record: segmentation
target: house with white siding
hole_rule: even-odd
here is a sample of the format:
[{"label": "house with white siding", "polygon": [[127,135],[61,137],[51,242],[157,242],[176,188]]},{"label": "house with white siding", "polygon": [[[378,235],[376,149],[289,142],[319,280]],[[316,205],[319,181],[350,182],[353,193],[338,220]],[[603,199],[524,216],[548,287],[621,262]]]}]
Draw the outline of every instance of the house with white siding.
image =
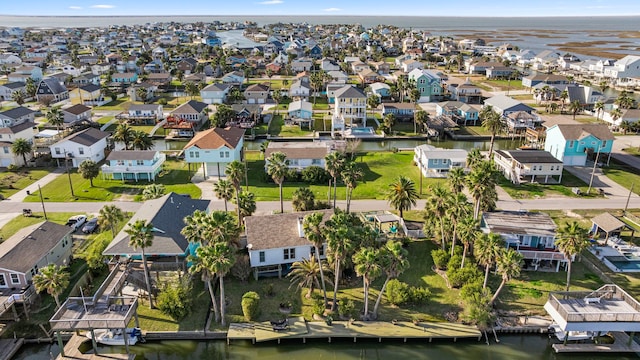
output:
[{"label": "house with white siding", "polygon": [[85,160],[91,160],[97,163],[105,158],[105,150],[107,147],[107,137],[111,134],[91,127],[76,133],[72,134],[49,146],[52,158],[56,159],[59,167],[65,165],[66,161],[71,160],[71,167],[77,167]]},{"label": "house with white siding", "polygon": [[494,162],[497,167],[509,181],[515,184],[519,184],[523,182],[556,183],[561,183],[563,171],[563,166],[562,162],[551,155],[548,151],[540,150],[495,150],[494,155]]},{"label": "house with white siding", "polygon": [[[269,143],[264,155],[266,159],[274,153],[277,152],[281,152],[285,154],[287,159],[288,167],[300,171],[310,166],[317,166],[323,168],[325,167],[325,157],[332,151],[331,147],[331,143],[323,142],[277,142],[273,141]],[[269,162],[265,160],[265,172]]]}]

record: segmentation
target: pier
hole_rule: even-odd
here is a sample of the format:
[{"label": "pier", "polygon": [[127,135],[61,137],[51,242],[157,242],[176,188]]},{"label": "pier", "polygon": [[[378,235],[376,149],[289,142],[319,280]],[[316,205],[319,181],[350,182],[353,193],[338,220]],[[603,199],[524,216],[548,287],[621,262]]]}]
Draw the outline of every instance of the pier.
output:
[{"label": "pier", "polygon": [[79,348],[82,343],[90,340],[85,337],[80,335],[74,334],[69,341],[65,344],[63,353],[57,356],[56,360],[73,359],[90,360],[107,359],[128,360],[132,360],[135,358],[135,354],[105,354],[104,356],[99,354],[84,354],[80,352]]},{"label": "pier", "polygon": [[630,336],[623,332],[612,332],[611,334],[614,338],[614,343],[610,344],[581,343],[571,344],[553,344],[552,347],[556,353],[635,353],[640,352],[640,344],[634,341]]}]

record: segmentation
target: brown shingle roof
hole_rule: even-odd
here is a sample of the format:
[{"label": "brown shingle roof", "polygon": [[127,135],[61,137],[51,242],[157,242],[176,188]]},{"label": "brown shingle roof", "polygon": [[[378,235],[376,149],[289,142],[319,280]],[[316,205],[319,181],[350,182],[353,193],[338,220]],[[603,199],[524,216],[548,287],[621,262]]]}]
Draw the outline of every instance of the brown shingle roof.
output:
[{"label": "brown shingle roof", "polygon": [[65,112],[75,115],[79,115],[87,111],[89,111],[92,109],[82,104],[77,104],[65,109],[62,110]]},{"label": "brown shingle roof", "polygon": [[592,223],[597,225],[599,228],[608,233],[617,230],[626,226],[626,224],[611,214],[606,212],[597,216],[592,219]]},{"label": "brown shingle roof", "polygon": [[[251,244],[251,250],[262,250],[298,246],[307,244],[312,245],[306,238],[300,236],[298,229],[298,218],[302,218],[308,214],[319,211],[310,211],[308,212],[301,212],[286,214],[281,214],[257,216],[249,216],[244,219],[245,223],[247,239],[247,244]],[[324,213],[323,223],[329,219],[333,211],[331,210],[318,210]]]},{"label": "brown shingle roof", "polygon": [[244,129],[234,127],[220,128],[217,127],[197,133],[185,147],[185,149],[195,146],[201,149],[218,149],[223,146],[225,146],[231,149],[235,148],[243,137],[245,132]]}]

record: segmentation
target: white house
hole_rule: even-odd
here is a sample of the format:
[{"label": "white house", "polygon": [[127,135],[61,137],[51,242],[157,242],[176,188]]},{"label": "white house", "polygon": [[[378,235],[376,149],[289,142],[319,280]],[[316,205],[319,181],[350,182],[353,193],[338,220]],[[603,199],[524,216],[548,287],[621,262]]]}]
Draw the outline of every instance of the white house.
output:
[{"label": "white house", "polygon": [[203,88],[200,92],[201,97],[203,102],[207,104],[223,104],[232,86],[228,84],[214,83]]},{"label": "white house", "polygon": [[70,126],[83,121],[91,121],[92,116],[91,113],[92,109],[91,108],[81,104],[77,104],[60,110],[63,115],[64,121],[64,127]]},{"label": "white house", "polygon": [[311,90],[310,86],[306,81],[296,80],[298,81],[293,82],[289,90],[289,97],[294,98],[302,99],[306,99],[310,96]]},{"label": "white house", "polygon": [[[302,224],[304,216],[313,212],[298,212],[281,214],[256,216],[249,216],[244,219],[247,244],[251,266],[256,280],[261,275],[271,275],[276,274],[280,276],[287,271],[289,266],[294,262],[309,258],[315,254],[315,247],[306,239]],[[331,216],[333,210],[318,210],[324,214],[323,223]],[[319,252],[320,259],[325,259],[325,247],[324,243]]]},{"label": "white house", "polygon": [[12,144],[18,139],[24,139],[32,143],[36,125],[34,122],[22,122],[22,123],[8,127],[0,127],[0,167],[6,167],[13,164],[20,166],[24,165],[24,158],[28,161],[33,157],[32,153],[28,154],[25,154],[25,157],[12,153]]},{"label": "white house", "polygon": [[205,178],[212,176],[224,177],[226,168],[228,164],[235,160],[242,161],[243,157],[243,152],[244,136],[245,130],[237,127],[229,127],[225,128],[214,128],[199,132],[194,136],[184,148],[183,152],[187,163],[202,164]]},{"label": "white house", "polygon": [[496,150],[494,153],[494,162],[498,168],[508,180],[515,184],[519,184],[525,181],[545,183],[561,183],[563,170],[563,166],[562,162],[551,155],[548,151],[540,150],[513,150],[509,151],[503,150]]},{"label": "white house", "polygon": [[[288,162],[288,167],[299,171],[310,166],[316,166],[324,168],[325,164],[325,157],[332,151],[330,143],[322,142],[277,142],[273,141],[269,143],[264,155],[266,159],[274,153],[277,152],[281,152],[285,154]],[[265,160],[265,170],[267,167],[269,162]]]},{"label": "white house", "polygon": [[132,104],[129,108],[127,114],[129,119],[139,122],[154,124],[158,121],[164,119],[163,107],[162,105],[154,104]]},{"label": "white house", "polygon": [[623,58],[616,61],[612,66],[604,68],[604,76],[609,78],[618,79],[622,79],[635,78],[640,77],[640,56],[632,55],[628,55]]},{"label": "white house", "polygon": [[50,146],[51,156],[57,160],[59,166],[64,165],[65,161],[61,164],[59,159],[66,159],[71,160],[71,167],[77,167],[85,160],[92,160],[96,163],[104,159],[107,146],[107,138],[110,134],[94,128],[88,128],[66,137]]},{"label": "white house", "polygon": [[425,177],[446,177],[449,171],[454,168],[466,168],[467,151],[463,149],[445,149],[437,148],[427,144],[414,147],[414,161],[417,165],[419,169]]}]

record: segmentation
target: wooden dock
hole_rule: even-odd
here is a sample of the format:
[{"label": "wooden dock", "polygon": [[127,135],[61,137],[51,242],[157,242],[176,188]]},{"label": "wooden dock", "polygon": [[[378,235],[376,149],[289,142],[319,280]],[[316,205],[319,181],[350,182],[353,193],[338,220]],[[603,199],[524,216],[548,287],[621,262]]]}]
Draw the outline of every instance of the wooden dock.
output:
[{"label": "wooden dock", "polygon": [[304,342],[308,339],[327,339],[330,343],[332,338],[351,339],[355,342],[359,339],[376,339],[380,341],[384,339],[401,339],[405,342],[409,339],[424,339],[430,341],[434,339],[451,339],[455,341],[460,338],[473,338],[480,339],[481,333],[477,328],[455,323],[422,322],[417,324],[410,322],[389,322],[373,321],[369,322],[357,321],[351,323],[347,321],[334,321],[331,326],[323,322],[307,322],[301,317],[295,318],[289,318],[289,329],[282,331],[275,331],[269,322],[255,323],[231,323],[228,333],[227,341],[242,339],[254,342],[279,341],[283,339],[300,339]]},{"label": "wooden dock", "polygon": [[136,354],[103,354],[105,355],[97,354],[84,354],[80,352],[79,348],[82,343],[89,340],[88,338],[75,334],[74,334],[69,341],[65,344],[64,349],[65,356],[62,356],[62,354],[58,355],[57,360],[71,359],[94,360],[114,359],[121,360],[134,360]]},{"label": "wooden dock", "polygon": [[552,347],[556,353],[629,353],[633,352],[634,353],[640,352],[640,345],[633,340],[629,345],[630,336],[623,332],[612,332],[611,334],[614,338],[614,344],[595,344],[581,343],[562,345],[564,344],[553,344]]},{"label": "wooden dock", "polygon": [[15,354],[19,351],[24,342],[24,339],[20,338],[18,339],[0,339],[0,360],[8,360],[12,359]]}]

